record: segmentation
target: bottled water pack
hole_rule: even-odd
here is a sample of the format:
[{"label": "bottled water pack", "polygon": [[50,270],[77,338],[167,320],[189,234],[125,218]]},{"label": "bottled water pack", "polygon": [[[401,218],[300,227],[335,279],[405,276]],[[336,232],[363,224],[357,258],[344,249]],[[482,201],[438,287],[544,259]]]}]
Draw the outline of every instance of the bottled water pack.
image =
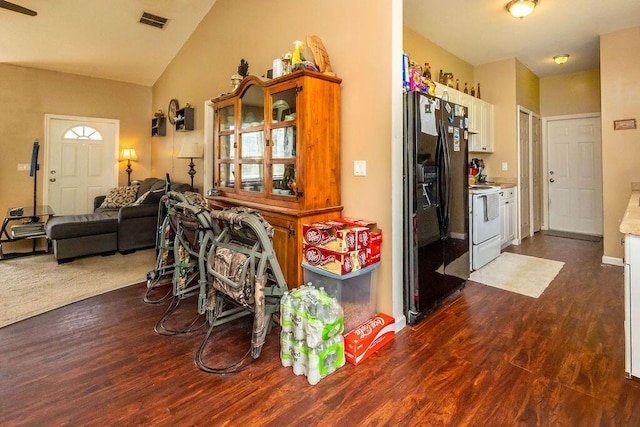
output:
[{"label": "bottled water pack", "polygon": [[310,284],[285,293],[281,300],[281,361],[283,366],[292,367],[295,375],[305,375],[309,383],[313,385],[317,384],[321,378],[333,372],[345,363],[343,331],[344,325],[344,317],[342,308],[335,298],[328,296],[322,288],[317,289]]}]

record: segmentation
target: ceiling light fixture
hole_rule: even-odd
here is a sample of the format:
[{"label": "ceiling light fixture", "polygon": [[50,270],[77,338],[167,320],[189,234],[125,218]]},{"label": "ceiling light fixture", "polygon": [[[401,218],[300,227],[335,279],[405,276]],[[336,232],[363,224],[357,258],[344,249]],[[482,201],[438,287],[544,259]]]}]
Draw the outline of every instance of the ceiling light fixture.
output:
[{"label": "ceiling light fixture", "polygon": [[536,6],[539,0],[512,0],[505,6],[511,15],[517,18],[522,18],[530,14]]},{"label": "ceiling light fixture", "polygon": [[554,62],[557,64],[561,65],[567,62],[570,55],[568,54],[561,54],[563,55],[558,55],[553,57]]}]

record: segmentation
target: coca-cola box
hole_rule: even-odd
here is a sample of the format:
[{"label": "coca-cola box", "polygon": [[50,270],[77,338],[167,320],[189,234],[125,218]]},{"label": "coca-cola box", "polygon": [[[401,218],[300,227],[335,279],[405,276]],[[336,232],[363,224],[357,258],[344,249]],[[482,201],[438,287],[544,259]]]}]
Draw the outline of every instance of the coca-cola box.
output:
[{"label": "coca-cola box", "polygon": [[352,226],[342,222],[332,221],[325,221],[309,224],[303,224],[303,243],[313,246],[319,247],[337,252],[345,253],[357,250],[364,249],[368,246],[368,237],[369,229],[362,226]]},{"label": "coca-cola box", "polygon": [[392,340],[395,335],[395,331],[394,318],[388,315],[382,313],[378,313],[366,321],[351,330],[344,336],[345,354],[346,360],[356,366],[369,357],[380,348]]},{"label": "coca-cola box", "polygon": [[323,288],[328,295],[335,297],[343,309],[344,317],[344,330],[348,331],[368,319],[376,313],[376,296],[377,287],[375,270],[380,264],[369,265],[346,275],[335,274],[328,271],[302,262],[304,280],[304,284],[310,284],[318,288]]}]

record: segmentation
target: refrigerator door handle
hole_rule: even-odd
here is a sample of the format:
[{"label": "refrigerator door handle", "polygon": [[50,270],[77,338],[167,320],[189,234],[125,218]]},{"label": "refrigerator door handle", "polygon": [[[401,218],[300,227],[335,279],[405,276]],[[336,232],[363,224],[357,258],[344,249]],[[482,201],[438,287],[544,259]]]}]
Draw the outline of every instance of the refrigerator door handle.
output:
[{"label": "refrigerator door handle", "polygon": [[447,141],[446,128],[444,124],[441,124],[440,134],[442,135],[441,139],[443,154],[443,161],[445,181],[444,183],[443,206],[442,212],[443,218],[443,230],[445,237],[448,233],[450,203],[451,195],[451,174],[450,155]]},{"label": "refrigerator door handle", "polygon": [[444,146],[442,142],[442,132],[441,123],[438,123],[438,133],[436,141],[436,155],[437,177],[437,193],[438,191],[437,200],[438,198],[437,209],[438,219],[441,237],[443,237],[443,231],[445,227],[445,213],[444,208],[445,192],[444,183],[446,178],[445,173],[445,166],[444,161],[445,155],[444,150]]}]

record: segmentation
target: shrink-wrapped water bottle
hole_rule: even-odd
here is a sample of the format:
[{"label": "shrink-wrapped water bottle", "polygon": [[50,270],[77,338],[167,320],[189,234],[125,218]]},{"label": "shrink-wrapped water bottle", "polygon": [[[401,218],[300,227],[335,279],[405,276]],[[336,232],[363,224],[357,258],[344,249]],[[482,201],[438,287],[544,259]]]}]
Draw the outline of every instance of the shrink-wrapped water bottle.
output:
[{"label": "shrink-wrapped water bottle", "polygon": [[280,351],[281,358],[281,362],[284,367],[289,367],[293,365],[293,355],[292,357],[294,342],[293,332],[287,332],[283,330],[281,333],[281,353]]},{"label": "shrink-wrapped water bottle", "polygon": [[280,301],[280,310],[281,312],[280,321],[283,332],[291,332],[293,329],[293,314],[292,297],[289,292],[285,292]]},{"label": "shrink-wrapped water bottle", "polygon": [[291,347],[292,353],[291,351],[293,362],[293,371],[295,375],[307,375],[307,348],[303,340],[295,340],[293,346]]}]

